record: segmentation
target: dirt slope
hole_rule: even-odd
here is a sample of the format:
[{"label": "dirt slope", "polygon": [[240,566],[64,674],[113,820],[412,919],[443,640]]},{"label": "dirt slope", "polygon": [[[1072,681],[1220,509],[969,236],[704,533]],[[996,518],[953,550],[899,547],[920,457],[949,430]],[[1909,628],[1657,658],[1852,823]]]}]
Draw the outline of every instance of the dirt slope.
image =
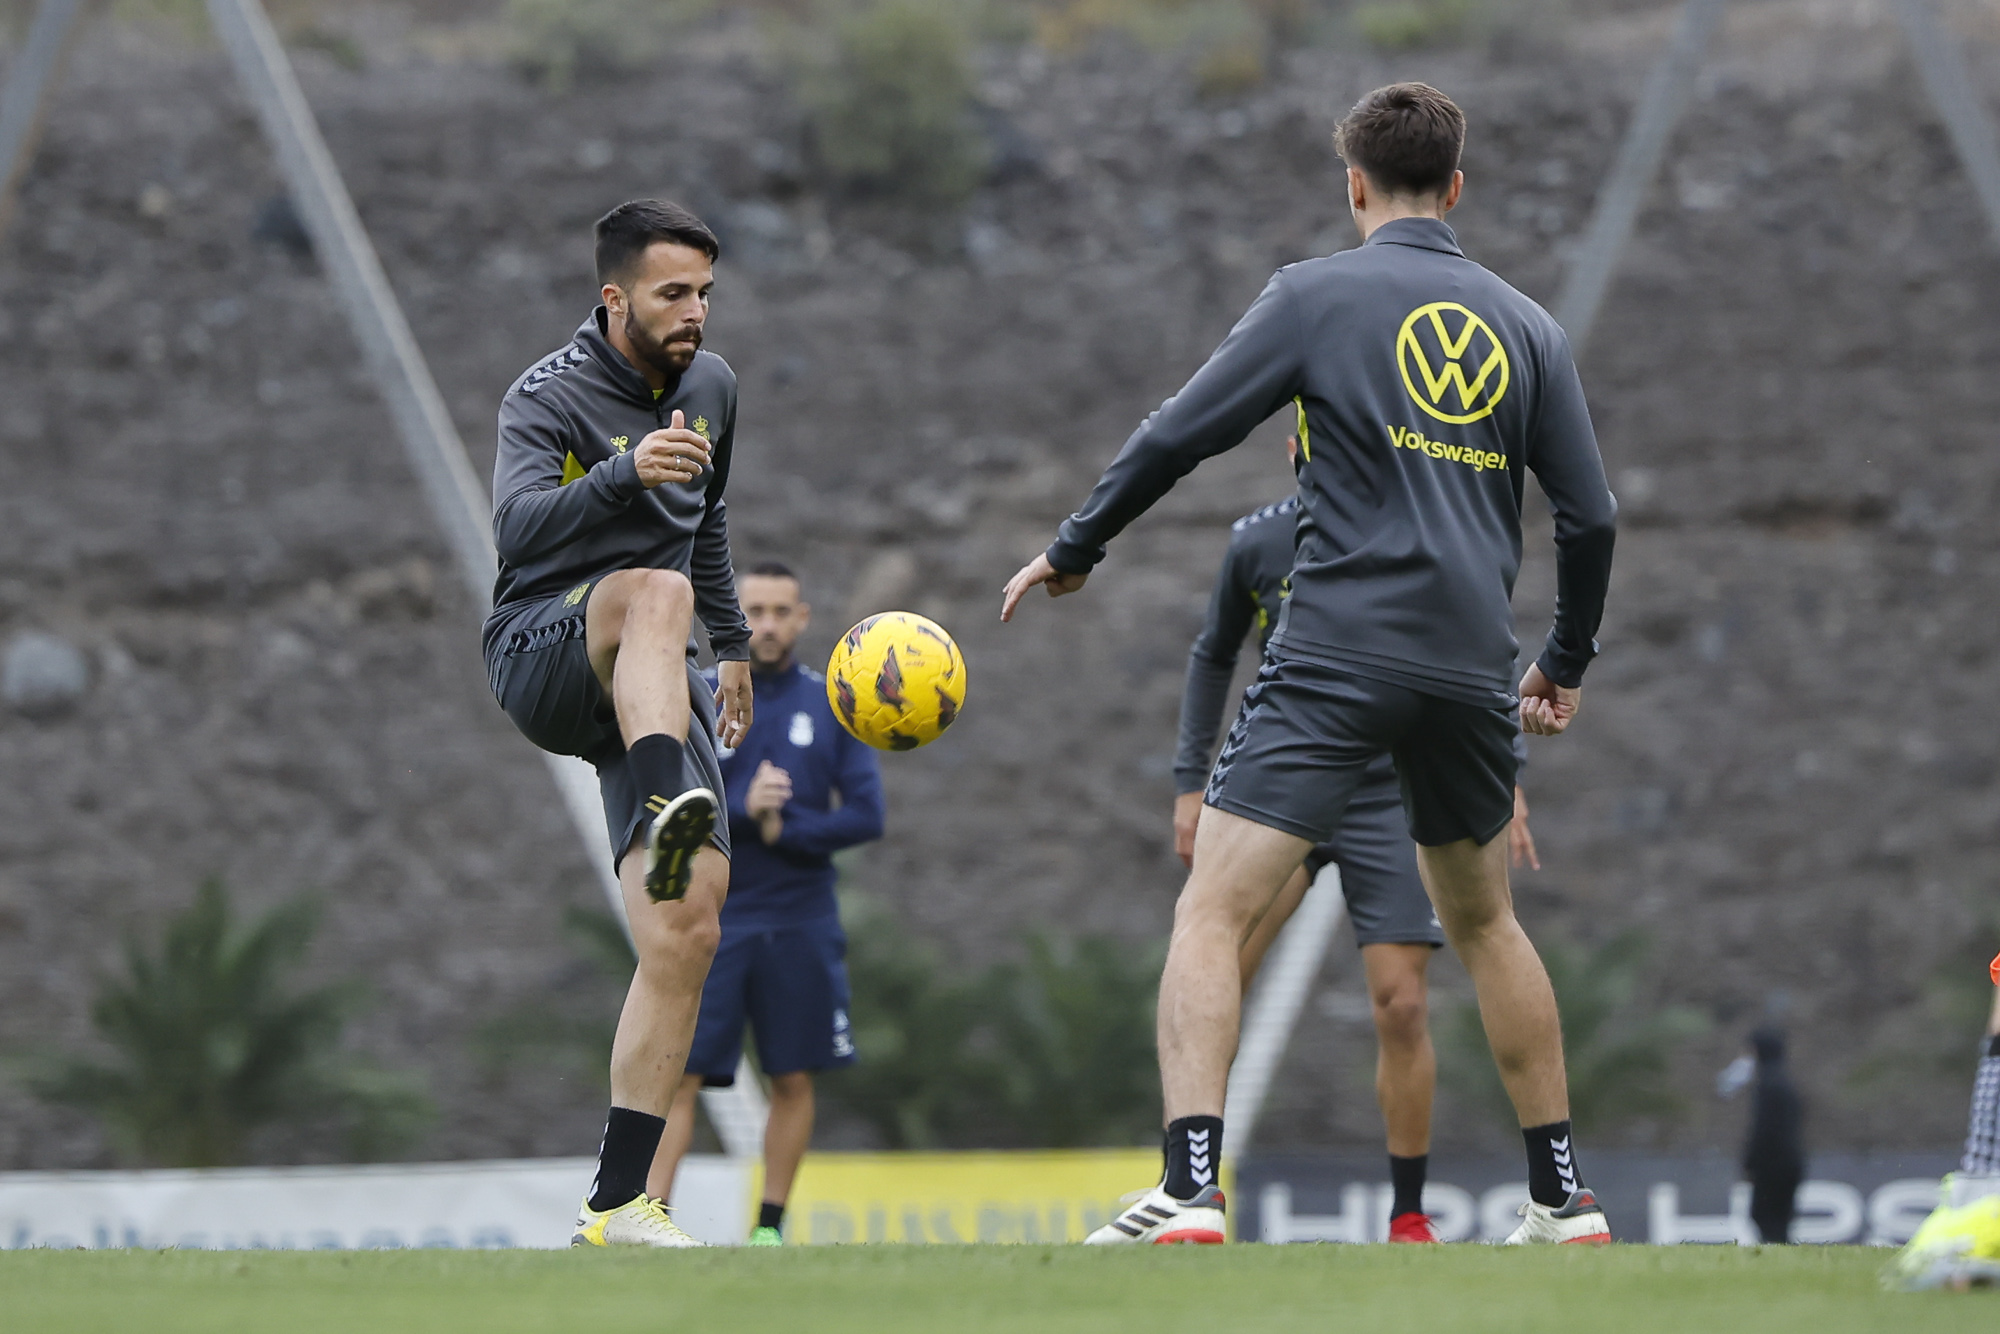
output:
[{"label": "dirt slope", "polygon": [[[976,960],[1033,926],[1159,936],[1179,877],[1165,845],[1180,668],[1231,518],[1286,488],[1278,431],[1203,469],[1125,539],[1085,596],[997,626],[997,587],[1072,506],[1135,421],[1185,378],[1277,264],[1350,243],[1326,133],[1341,106],[1389,77],[1425,76],[1461,98],[1474,122],[1460,232],[1470,253],[1547,300],[1668,18],[1646,13],[1408,59],[1304,50],[1273,85],[1231,106],[1198,104],[1167,60],[1111,46],[1071,61],[996,54],[984,90],[1029,145],[1020,173],[925,235],[802,186],[796,120],[738,33],[701,41],[701,117],[669,80],[608,79],[556,97],[482,61],[385,44],[360,71],[302,52],[305,84],[480,469],[488,467],[497,395],[588,309],[588,221],[622,197],[671,192],[715,219],[729,248],[709,340],[742,377],[741,453],[731,499],[738,559],[780,556],[810,572],[819,654],[853,611],[905,604],[951,626],[971,660],[973,701],[947,744],[888,762],[892,832],[858,874],[921,929]],[[1598,942],[1637,924],[1655,939],[1657,1000],[1699,1005],[1717,1027],[1684,1054],[1681,1144],[1723,1144],[1736,1132],[1702,1092],[1748,1022],[1783,991],[1820,1144],[1943,1145],[1960,1126],[1970,1032],[1939,1027],[1933,980],[1994,948],[1993,850],[2000,817],[1991,716],[1995,377],[1995,249],[1881,9],[1804,1],[1737,8],[1582,365],[1626,519],[1602,659],[1577,733],[1536,747],[1530,785],[1547,869],[1518,887],[1532,929]],[[367,977],[381,1001],[357,1037],[386,1063],[424,1068],[445,1114],[422,1153],[447,1156],[587,1151],[599,1095],[575,1081],[482,1075],[467,1046],[482,1017],[555,988],[597,995],[556,922],[596,889],[540,766],[485,694],[474,623],[333,302],[311,265],[251,235],[277,179],[217,54],[131,27],[97,27],[84,42],[0,257],[0,632],[54,630],[91,654],[91,691],[66,718],[0,722],[0,1048],[81,1040],[90,985],[127,925],[152,921],[219,873],[253,903],[310,887],[330,908],[318,967]],[[1299,1033],[1263,1142],[1371,1142],[1368,1033],[1344,948]],[[0,1165],[106,1162],[93,1129],[0,1091]],[[1539,515],[1519,596],[1524,639],[1539,639],[1553,589]],[[1446,1103],[1441,1140],[1503,1142],[1502,1132]],[[1967,19],[1968,49],[1989,86],[1998,34]],[[1442,1006],[1464,995],[1462,973],[1441,962]],[[315,1157],[320,1146],[276,1139],[272,1157]]]}]

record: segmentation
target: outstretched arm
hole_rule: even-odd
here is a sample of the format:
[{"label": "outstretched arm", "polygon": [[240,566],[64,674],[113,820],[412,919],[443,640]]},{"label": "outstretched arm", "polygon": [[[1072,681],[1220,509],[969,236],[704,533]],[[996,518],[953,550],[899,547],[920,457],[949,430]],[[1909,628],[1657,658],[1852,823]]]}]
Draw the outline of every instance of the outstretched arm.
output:
[{"label": "outstretched arm", "polygon": [[1079,511],[1062,524],[1056,542],[1009,580],[1003,597],[1002,621],[1010,620],[1023,595],[1039,584],[1053,597],[1079,590],[1091,569],[1105,556],[1105,545],[1204,459],[1233,448],[1299,390],[1302,341],[1292,298],[1281,270],[1195,376],[1132,434]]}]

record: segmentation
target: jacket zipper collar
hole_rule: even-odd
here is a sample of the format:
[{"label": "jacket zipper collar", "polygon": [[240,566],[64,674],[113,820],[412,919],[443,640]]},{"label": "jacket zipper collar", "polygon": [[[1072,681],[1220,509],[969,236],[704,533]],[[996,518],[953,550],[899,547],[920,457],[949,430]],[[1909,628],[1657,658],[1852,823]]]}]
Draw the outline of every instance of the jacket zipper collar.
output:
[{"label": "jacket zipper collar", "polygon": [[650,385],[643,376],[608,339],[608,311],[600,304],[577,332],[576,341],[599,365],[622,396],[653,411],[659,417],[664,404],[678,392],[679,378],[669,381],[663,393],[656,399]]}]

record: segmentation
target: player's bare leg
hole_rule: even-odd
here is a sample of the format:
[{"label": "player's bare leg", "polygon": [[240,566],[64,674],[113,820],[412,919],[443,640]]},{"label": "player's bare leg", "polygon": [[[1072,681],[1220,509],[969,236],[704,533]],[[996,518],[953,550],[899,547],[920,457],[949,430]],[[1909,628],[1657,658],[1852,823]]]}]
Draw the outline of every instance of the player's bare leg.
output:
[{"label": "player's bare leg", "polygon": [[1524,1221],[1508,1242],[1604,1243],[1611,1237],[1592,1193],[1582,1188],[1575,1169],[1559,1014],[1545,968],[1514,915],[1507,869],[1508,839],[1496,836],[1482,846],[1468,839],[1436,847],[1419,846],[1419,869],[1446,935],[1472,977],[1489,1046],[1529,1146],[1531,1203],[1523,1206]]},{"label": "player's bare leg", "polygon": [[[654,901],[675,901],[687,893],[694,859],[706,844],[720,815],[720,793],[686,783],[683,749],[692,717],[686,650],[694,609],[692,586],[685,576],[673,570],[627,569],[604,576],[591,591],[586,611],[586,649],[600,686],[611,696],[626,751],[626,764],[654,817],[646,831],[640,875],[647,896]],[[739,738],[723,737],[723,745]]]},{"label": "player's bare leg", "polygon": [[648,1177],[647,1193],[655,1199],[669,1200],[680,1163],[691,1149],[702,1082],[700,1075],[684,1074],[670,1113],[665,1118],[666,1124]]},{"label": "player's bare leg", "polygon": [[1313,880],[1307,868],[1302,865],[1287,882],[1271,905],[1258,920],[1240,951],[1241,992],[1246,996],[1270,946],[1300,905]]},{"label": "player's bare leg", "polygon": [[705,978],[720,938],[719,912],[727,891],[729,861],[716,847],[705,846],[692,858],[685,895],[659,902],[646,885],[646,836],[643,832],[619,863],[619,882],[638,960],[614,1037],[610,1073],[612,1105],[596,1181],[580,1212],[572,1245],[700,1246],[670,1221],[662,1196],[650,1193],[650,1175],[687,1060]]},{"label": "player's bare leg", "polygon": [[1506,863],[1508,843],[1497,837],[1482,847],[1468,839],[1439,847],[1419,847],[1420,871],[1448,940],[1472,977],[1490,1048],[1521,1125],[1538,1125],[1567,1119],[1569,1111],[1559,1018],[1546,970],[1514,915]]},{"label": "player's bare leg", "polygon": [[619,877],[638,960],[614,1038],[610,1075],[613,1104],[666,1118],[682,1079],[698,1011],[703,983],[720,938],[719,912],[727,892],[729,860],[713,847],[704,848],[695,858],[690,887],[685,899],[654,903],[643,888],[641,848],[636,846],[620,862]]},{"label": "player's bare leg", "polygon": [[1086,1238],[1086,1244],[1220,1242],[1225,1239],[1224,1201],[1218,1187],[1223,1109],[1228,1074],[1240,1037],[1244,947],[1311,850],[1310,842],[1214,808],[1203,810],[1195,838],[1192,873],[1179,898],[1157,1008],[1157,1034],[1166,1120],[1166,1172],[1160,1185],[1138,1197],[1128,1209]]},{"label": "player's bare leg", "polygon": [[1205,809],[1196,836],[1194,868],[1176,906],[1175,920],[1160,989],[1157,1024],[1165,1114],[1169,1120],[1192,1115],[1221,1116],[1229,1071],[1240,1035],[1243,947],[1311,849],[1310,842],[1215,808]]},{"label": "player's bare leg", "polygon": [[1361,954],[1377,1039],[1376,1092],[1383,1118],[1393,1191],[1388,1240],[1401,1243],[1436,1243],[1439,1238],[1422,1205],[1423,1181],[1427,1174],[1436,1063],[1428,1025],[1427,970],[1433,950],[1430,944],[1376,942],[1362,947]]},{"label": "player's bare leg", "polygon": [[1380,943],[1364,946],[1361,952],[1378,1044],[1376,1090],[1385,1125],[1388,1151],[1392,1156],[1410,1158],[1428,1154],[1437,1061],[1427,1022],[1427,969],[1433,950],[1429,945]]},{"label": "player's bare leg", "polygon": [[776,1075],[771,1078],[769,1115],[764,1138],[765,1181],[762,1198],[764,1203],[782,1206],[788,1199],[800,1165],[811,1141],[816,1111],[814,1082],[811,1072],[800,1071]]},{"label": "player's bare leg", "polygon": [[654,732],[685,740],[690,719],[685,666],[686,647],[695,607],[690,581],[676,570],[628,569],[605,576],[589,596],[586,617],[586,640],[589,658],[602,686],[611,695],[625,745]]}]

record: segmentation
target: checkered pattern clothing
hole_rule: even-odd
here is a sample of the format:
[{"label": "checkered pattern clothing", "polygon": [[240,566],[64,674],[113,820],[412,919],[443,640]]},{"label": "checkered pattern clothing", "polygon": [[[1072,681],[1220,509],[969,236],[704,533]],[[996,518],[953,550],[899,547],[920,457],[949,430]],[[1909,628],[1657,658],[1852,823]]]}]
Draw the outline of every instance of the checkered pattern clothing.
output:
[{"label": "checkered pattern clothing", "polygon": [[1960,1170],[1969,1175],[2000,1174],[2000,1052],[1992,1049],[2000,1044],[2000,1040],[1989,1040],[1987,1053],[1981,1061],[1975,1081],[1967,1138]]}]

